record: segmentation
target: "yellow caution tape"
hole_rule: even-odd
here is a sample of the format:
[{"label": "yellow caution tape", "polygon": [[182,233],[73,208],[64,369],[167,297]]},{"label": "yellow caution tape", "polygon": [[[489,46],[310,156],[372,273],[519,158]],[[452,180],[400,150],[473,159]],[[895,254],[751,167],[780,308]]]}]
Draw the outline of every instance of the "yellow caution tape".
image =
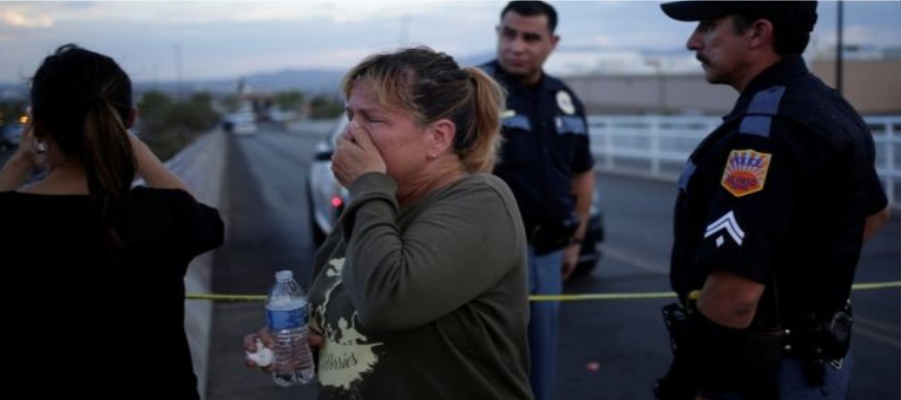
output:
[{"label": "yellow caution tape", "polygon": [[648,299],[671,298],[676,296],[674,292],[647,292],[645,293],[616,293],[594,294],[572,294],[550,295],[530,295],[528,300],[537,302],[550,301],[581,301],[604,300]]},{"label": "yellow caution tape", "polygon": [[233,294],[229,295],[221,294],[187,294],[185,299],[192,300],[206,300],[230,302],[242,302],[261,301],[265,301],[267,295],[237,295]]},{"label": "yellow caution tape", "polygon": [[852,290],[870,290],[877,289],[892,288],[901,287],[901,281],[897,281],[893,282],[884,282],[866,283],[852,284]]},{"label": "yellow caution tape", "polygon": [[[638,293],[613,293],[581,294],[541,295],[529,295],[529,301],[583,301],[616,300],[650,299],[671,298],[676,296],[674,292],[640,292]],[[266,299],[266,295],[234,295],[212,294],[187,294],[185,299],[194,300],[205,300],[231,302],[239,302],[262,301]],[[860,283],[852,285],[852,290],[870,290],[892,288],[901,288],[901,281],[895,281],[891,282]]]}]

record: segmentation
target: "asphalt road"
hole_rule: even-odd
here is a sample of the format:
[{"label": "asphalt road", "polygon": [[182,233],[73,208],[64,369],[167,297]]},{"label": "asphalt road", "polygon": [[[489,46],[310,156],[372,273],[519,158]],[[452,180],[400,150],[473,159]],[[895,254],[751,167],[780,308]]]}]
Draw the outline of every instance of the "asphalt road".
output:
[{"label": "asphalt road", "polygon": [[[289,132],[260,127],[260,133],[252,136],[229,136],[222,208],[228,217],[225,244],[214,256],[213,291],[217,293],[242,294],[265,294],[274,281],[275,270],[292,269],[298,281],[304,288],[308,287],[312,256],[304,181],[305,173],[315,147],[324,131],[320,125],[316,131]],[[219,302],[214,305],[209,352],[210,356],[206,398],[210,400],[243,399],[280,399],[303,400],[315,398],[314,388],[310,386],[283,388],[276,386],[269,376],[243,367],[244,353],[241,346],[243,336],[265,326],[265,310],[262,302],[240,303]]]}]

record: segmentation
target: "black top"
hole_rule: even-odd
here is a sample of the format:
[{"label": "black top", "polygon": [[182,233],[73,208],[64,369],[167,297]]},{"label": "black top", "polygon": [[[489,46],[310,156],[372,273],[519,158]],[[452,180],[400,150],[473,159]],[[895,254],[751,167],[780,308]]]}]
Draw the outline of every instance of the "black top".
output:
[{"label": "black top", "polygon": [[589,146],[588,128],[582,103],[567,85],[560,80],[543,73],[541,79],[536,85],[528,86],[522,83],[519,77],[506,74],[497,62],[493,61],[480,67],[507,89],[506,109],[502,114],[502,134],[504,141],[495,174],[502,178],[512,189],[527,225],[559,222],[570,217],[574,210],[575,202],[571,187],[573,175],[590,170],[595,165]]},{"label": "black top", "polygon": [[[111,398],[122,397],[114,388],[133,387],[148,398],[199,399],[184,327],[184,279],[189,261],[199,254],[219,246],[223,241],[224,226],[217,211],[197,202],[184,191],[143,188],[132,189],[128,205],[129,212],[122,225],[123,250],[115,256],[104,246],[106,234],[98,222],[98,213],[87,195],[42,195],[0,192],[0,244],[3,250],[0,263],[3,267],[2,305],[6,328],[17,340],[8,347],[7,359],[17,362],[6,382],[19,385],[33,393],[58,393],[70,397]],[[46,386],[34,387],[36,381],[47,382]],[[36,303],[49,308],[32,308]]]},{"label": "black top", "polygon": [[[703,141],[691,156],[681,177],[675,212],[675,240],[672,255],[671,284],[682,299],[692,290],[700,289],[709,273],[715,269],[726,270],[771,287],[775,281],[782,323],[813,313],[828,315],[841,307],[848,298],[860,252],[865,218],[885,207],[887,200],[874,169],[874,146],[868,127],[847,102],[810,73],[800,57],[791,57],[769,68],[754,79],[740,96],[732,112],[724,118],[723,124]],[[774,307],[758,307],[758,319],[771,319]]]}]

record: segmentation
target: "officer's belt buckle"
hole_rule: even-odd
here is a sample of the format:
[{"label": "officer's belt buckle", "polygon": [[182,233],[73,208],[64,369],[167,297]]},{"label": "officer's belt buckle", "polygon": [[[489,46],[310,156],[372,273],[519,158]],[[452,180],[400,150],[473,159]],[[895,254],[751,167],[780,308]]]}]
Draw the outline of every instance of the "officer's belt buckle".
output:
[{"label": "officer's belt buckle", "polygon": [[843,365],[844,358],[840,358],[842,359],[832,360],[829,362],[832,367],[836,370],[841,370],[841,369]]}]

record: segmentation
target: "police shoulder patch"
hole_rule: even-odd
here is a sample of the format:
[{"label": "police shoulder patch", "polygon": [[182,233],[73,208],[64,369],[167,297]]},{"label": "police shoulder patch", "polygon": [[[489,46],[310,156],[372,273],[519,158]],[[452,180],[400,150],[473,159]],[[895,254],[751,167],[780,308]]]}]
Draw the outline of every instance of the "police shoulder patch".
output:
[{"label": "police shoulder patch", "polygon": [[748,149],[744,150],[732,150],[728,158],[721,181],[721,185],[735,197],[740,197],[758,192],[763,189],[771,159],[771,154],[758,152]]}]

